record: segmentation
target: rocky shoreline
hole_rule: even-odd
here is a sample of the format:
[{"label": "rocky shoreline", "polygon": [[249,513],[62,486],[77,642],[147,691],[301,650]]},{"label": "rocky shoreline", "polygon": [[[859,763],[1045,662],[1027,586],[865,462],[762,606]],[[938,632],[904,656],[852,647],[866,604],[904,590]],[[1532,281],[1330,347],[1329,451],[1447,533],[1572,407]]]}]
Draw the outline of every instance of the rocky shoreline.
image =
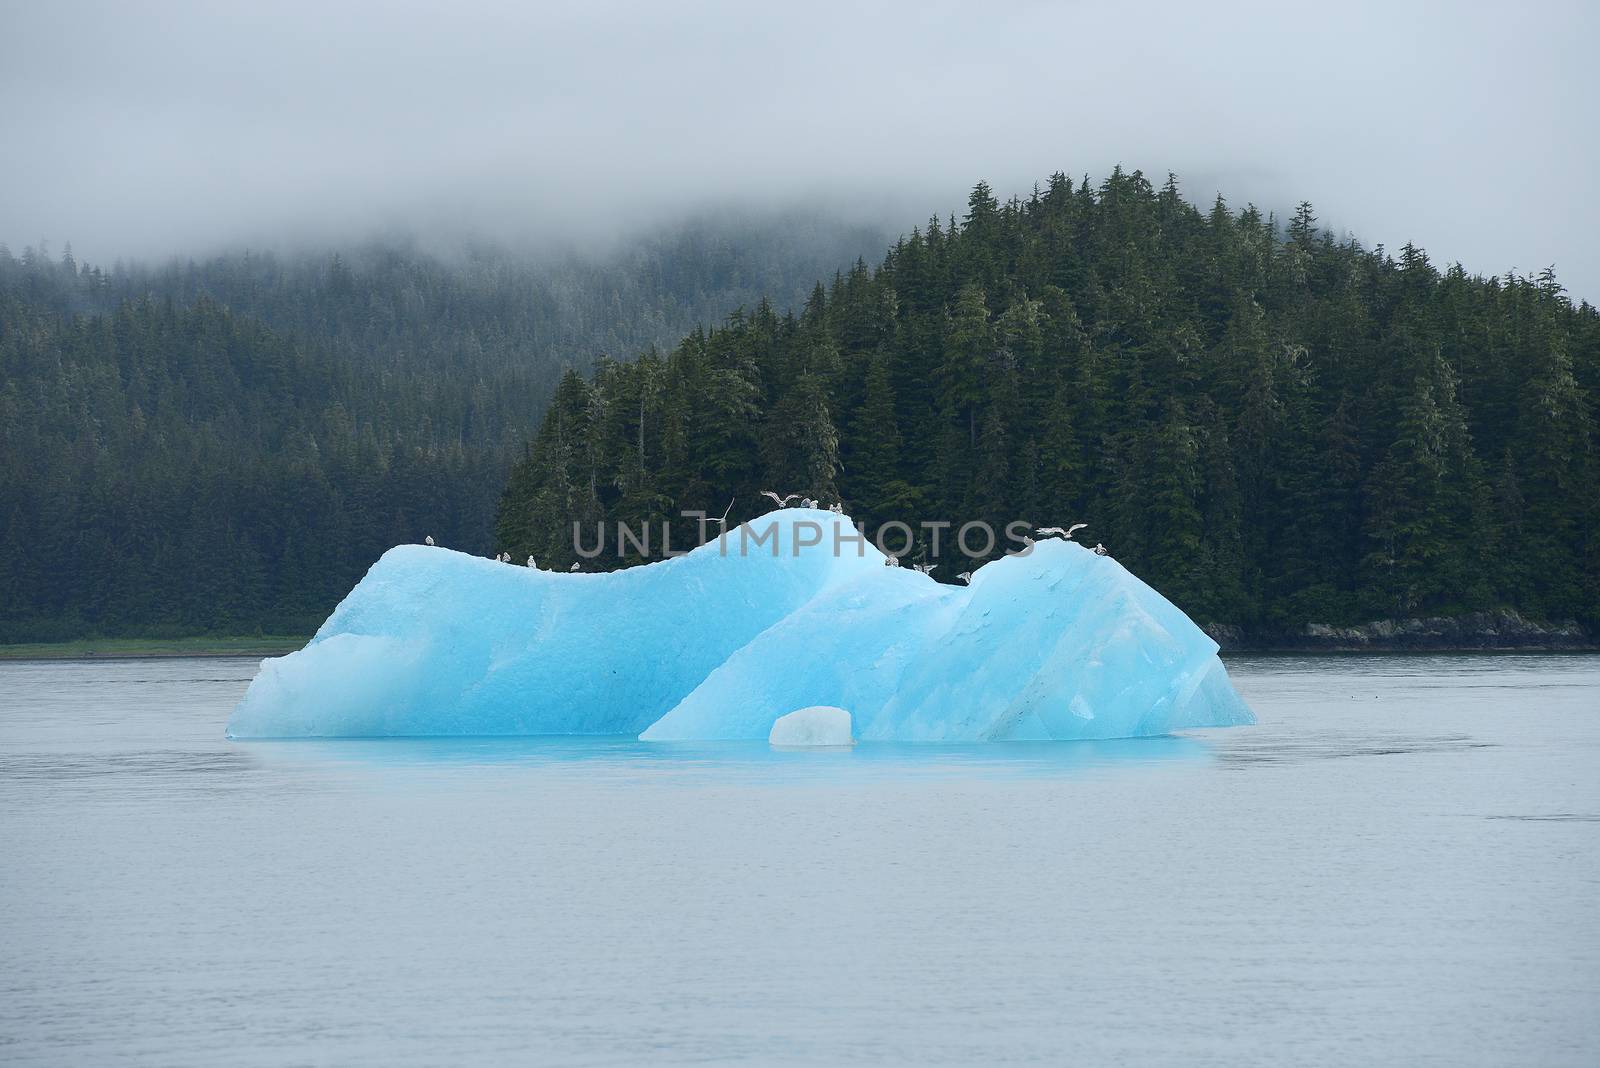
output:
[{"label": "rocky shoreline", "polygon": [[1577,621],[1535,622],[1508,608],[1454,616],[1379,620],[1347,627],[1311,622],[1298,631],[1259,631],[1226,624],[1208,623],[1204,628],[1225,653],[1283,652],[1287,653],[1547,651],[1600,651],[1600,641]]}]

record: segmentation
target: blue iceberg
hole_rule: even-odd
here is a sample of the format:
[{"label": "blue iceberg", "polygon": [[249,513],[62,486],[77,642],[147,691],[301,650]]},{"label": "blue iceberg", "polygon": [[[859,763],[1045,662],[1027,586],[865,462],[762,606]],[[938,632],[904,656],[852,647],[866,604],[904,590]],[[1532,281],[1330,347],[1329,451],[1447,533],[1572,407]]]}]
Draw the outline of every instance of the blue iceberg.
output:
[{"label": "blue iceberg", "polygon": [[647,741],[767,739],[776,719],[798,709],[829,705],[849,711],[860,740],[949,741],[1124,738],[1254,722],[1218,659],[1216,644],[1179,610],[1116,562],[1068,541],[1050,540],[977,569],[969,586],[947,586],[913,570],[891,567],[844,515],[810,508],[772,512],[682,556],[606,574],[544,572],[427,546],[400,546],[384,554],[302,651],[265,661],[227,725],[232,738],[581,734],[632,735]]}]

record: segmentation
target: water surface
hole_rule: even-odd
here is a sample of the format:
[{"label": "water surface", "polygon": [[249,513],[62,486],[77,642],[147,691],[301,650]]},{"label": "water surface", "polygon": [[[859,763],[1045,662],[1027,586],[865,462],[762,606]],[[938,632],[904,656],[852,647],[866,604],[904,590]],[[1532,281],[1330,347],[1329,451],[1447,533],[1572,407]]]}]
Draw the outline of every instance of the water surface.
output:
[{"label": "water surface", "polygon": [[1141,741],[944,747],[873,745],[819,753],[773,752],[763,745],[654,746],[616,740],[530,739],[227,743],[222,726],[256,666],[246,659],[0,663],[0,1064],[53,1064],[932,1063],[1439,1064],[1600,1064],[1600,657],[1234,658],[1229,667],[1260,725]]}]

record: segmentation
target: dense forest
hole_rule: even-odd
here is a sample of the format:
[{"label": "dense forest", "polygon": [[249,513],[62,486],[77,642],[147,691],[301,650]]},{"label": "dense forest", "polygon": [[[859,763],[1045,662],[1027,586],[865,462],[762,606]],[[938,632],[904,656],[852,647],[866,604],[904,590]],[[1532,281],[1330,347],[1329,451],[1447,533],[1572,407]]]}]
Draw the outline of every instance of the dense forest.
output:
[{"label": "dense forest", "polygon": [[537,256],[497,249],[467,249],[446,255],[398,240],[334,252],[239,253],[157,266],[92,266],[35,246],[0,259],[0,642],[134,635],[305,633],[316,625],[386,547],[428,535],[471,552],[490,551],[495,509],[506,475],[565,367],[588,369],[597,355],[646,352],[769,292],[798,305],[816,278],[887,241],[882,231],[793,214],[691,222],[645,235],[608,254]]},{"label": "dense forest", "polygon": [[[1550,273],[1489,279],[1434,265],[1420,248],[1369,249],[1320,229],[1308,204],[1287,219],[1185,202],[1174,179],[1157,189],[1142,174],[1117,171],[1097,186],[1058,175],[1030,197],[1001,203],[980,183],[961,222],[935,218],[897,243],[876,270],[858,262],[791,313],[761,301],[712,330],[694,330],[671,351],[564,376],[499,505],[500,546],[560,568],[575,560],[572,524],[670,522],[680,546],[698,533],[681,508],[720,514],[731,496],[736,520],[766,511],[761,488],[843,500],[858,521],[1088,522],[1085,533],[1199,619],[1267,630],[1506,605],[1538,618],[1600,618],[1600,478],[1592,420],[1600,384],[1600,315],[1587,303],[1574,307]],[[935,561],[926,542],[913,552],[947,582],[970,565],[950,552]]]}]

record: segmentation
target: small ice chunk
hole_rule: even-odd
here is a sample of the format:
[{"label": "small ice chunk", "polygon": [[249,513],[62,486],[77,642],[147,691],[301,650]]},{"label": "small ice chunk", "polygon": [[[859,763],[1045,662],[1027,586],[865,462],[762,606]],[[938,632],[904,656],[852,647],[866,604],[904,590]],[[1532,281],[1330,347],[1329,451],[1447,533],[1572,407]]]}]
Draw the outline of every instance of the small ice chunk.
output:
[{"label": "small ice chunk", "polygon": [[822,746],[847,746],[852,744],[852,723],[850,713],[844,709],[832,706],[812,706],[797,710],[780,717],[773,723],[768,740],[771,745],[789,747]]}]

